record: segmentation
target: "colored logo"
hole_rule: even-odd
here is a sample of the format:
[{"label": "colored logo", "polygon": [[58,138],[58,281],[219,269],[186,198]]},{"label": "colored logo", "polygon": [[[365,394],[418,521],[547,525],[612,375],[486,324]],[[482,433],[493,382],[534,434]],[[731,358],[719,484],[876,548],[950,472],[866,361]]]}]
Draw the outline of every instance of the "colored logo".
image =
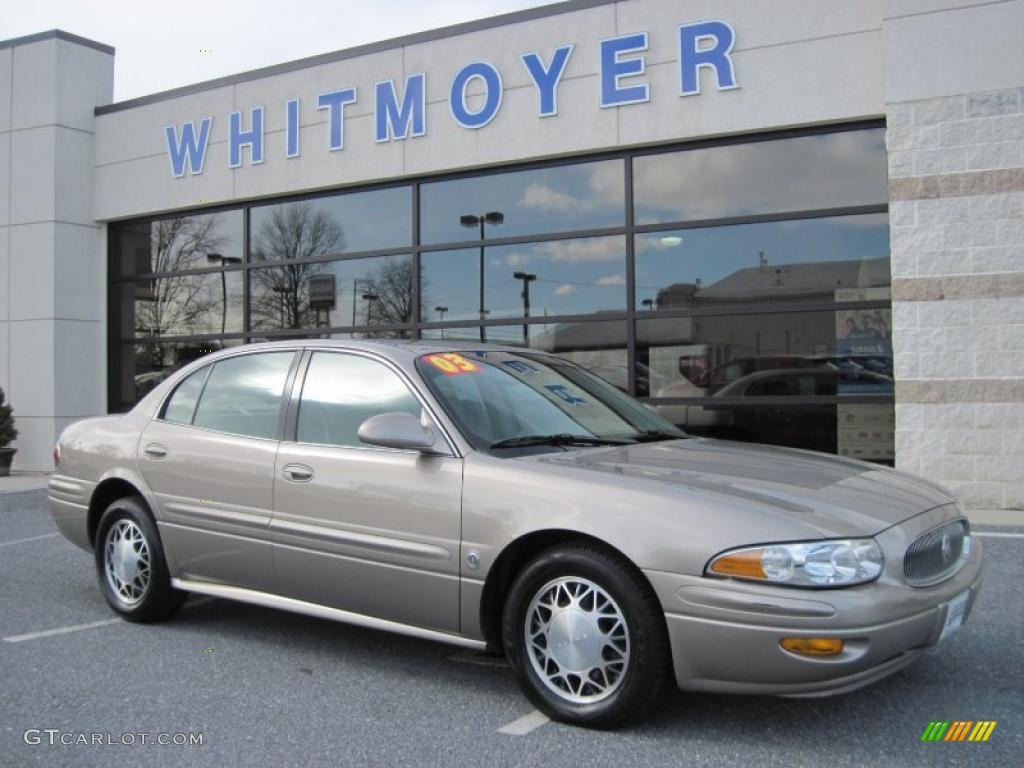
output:
[{"label": "colored logo", "polygon": [[953,741],[960,742],[964,741],[977,742],[988,741],[998,721],[931,721],[921,736],[921,741]]}]

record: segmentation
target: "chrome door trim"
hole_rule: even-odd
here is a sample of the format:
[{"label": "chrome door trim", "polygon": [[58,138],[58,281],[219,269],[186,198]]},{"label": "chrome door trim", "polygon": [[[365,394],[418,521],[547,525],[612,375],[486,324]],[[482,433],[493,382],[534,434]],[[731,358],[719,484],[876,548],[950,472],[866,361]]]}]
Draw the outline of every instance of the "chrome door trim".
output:
[{"label": "chrome door trim", "polygon": [[195,527],[199,530],[203,530],[203,523],[210,520],[236,525],[240,527],[266,531],[268,527],[268,516],[257,513],[250,513],[234,510],[230,510],[220,506],[214,506],[212,502],[208,505],[200,506],[183,502],[171,501],[165,501],[164,506],[167,512],[185,519],[195,521],[199,527],[189,525],[181,521],[168,522],[169,526],[175,524],[179,527]]},{"label": "chrome door trim", "polygon": [[[271,521],[270,528],[272,536],[288,535],[299,536],[312,540],[325,541],[381,552],[387,552],[437,561],[447,561],[452,559],[452,553],[444,547],[406,540],[360,533],[348,530],[329,528],[322,525],[312,525],[290,521],[274,516]],[[274,539],[275,545],[288,546],[298,549],[305,548],[287,544]],[[327,552],[323,554],[339,554]]]},{"label": "chrome door trim", "polygon": [[295,599],[253,590],[180,578],[171,578],[171,585],[178,589],[238,601],[269,608],[289,611],[318,618],[342,622],[371,629],[395,633],[430,641],[442,642],[480,651],[486,649],[486,642],[462,636],[324,606]]}]

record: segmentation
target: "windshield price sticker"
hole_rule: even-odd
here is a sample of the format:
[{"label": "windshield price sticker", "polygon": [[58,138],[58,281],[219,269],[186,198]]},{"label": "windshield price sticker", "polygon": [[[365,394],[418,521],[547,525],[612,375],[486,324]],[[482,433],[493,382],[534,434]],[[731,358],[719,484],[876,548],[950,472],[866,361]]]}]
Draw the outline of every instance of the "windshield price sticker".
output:
[{"label": "windshield price sticker", "polygon": [[475,373],[480,371],[480,367],[461,355],[454,353],[447,353],[426,356],[426,360],[447,375],[452,376],[467,373]]}]

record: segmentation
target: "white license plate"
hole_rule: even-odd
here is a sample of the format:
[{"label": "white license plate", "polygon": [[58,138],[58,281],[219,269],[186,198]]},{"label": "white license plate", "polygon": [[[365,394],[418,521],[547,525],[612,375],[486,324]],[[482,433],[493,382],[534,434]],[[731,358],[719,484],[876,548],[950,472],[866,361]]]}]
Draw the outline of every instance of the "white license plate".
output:
[{"label": "white license plate", "polygon": [[962,626],[965,616],[970,596],[970,590],[968,589],[955,597],[948,603],[944,625],[939,640],[939,643],[946,639]]}]

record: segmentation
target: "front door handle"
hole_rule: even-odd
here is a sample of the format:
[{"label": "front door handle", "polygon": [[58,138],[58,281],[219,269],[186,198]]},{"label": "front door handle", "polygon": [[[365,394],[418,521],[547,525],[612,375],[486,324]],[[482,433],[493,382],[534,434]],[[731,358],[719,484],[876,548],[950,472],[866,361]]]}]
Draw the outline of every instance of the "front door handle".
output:
[{"label": "front door handle", "polygon": [[152,458],[159,459],[166,457],[168,451],[166,447],[157,443],[151,443],[145,446],[144,451],[146,455]]},{"label": "front door handle", "polygon": [[311,480],[314,474],[312,469],[306,465],[296,464],[289,464],[282,469],[282,473],[285,478],[294,482],[307,482]]}]

